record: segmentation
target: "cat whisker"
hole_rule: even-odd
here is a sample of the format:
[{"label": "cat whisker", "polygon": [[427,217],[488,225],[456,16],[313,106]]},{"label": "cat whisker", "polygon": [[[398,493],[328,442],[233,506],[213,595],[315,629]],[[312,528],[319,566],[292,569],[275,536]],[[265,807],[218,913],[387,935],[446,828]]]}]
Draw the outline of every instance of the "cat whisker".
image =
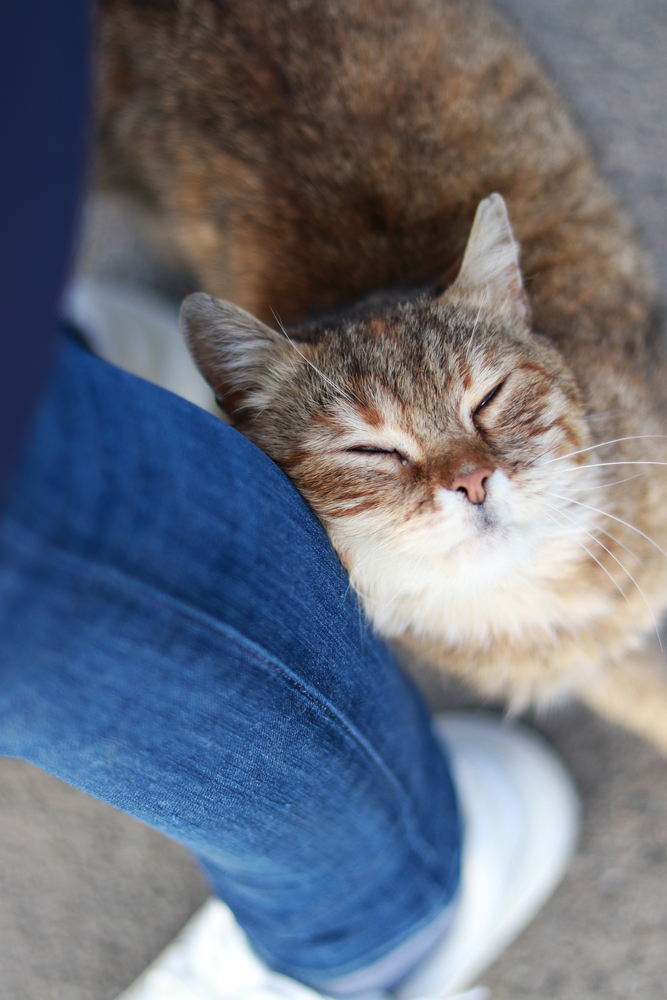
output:
[{"label": "cat whisker", "polygon": [[[577,525],[582,530],[595,542],[603,548],[608,554],[618,565],[632,582],[641,596],[646,606],[652,621],[661,651],[664,657],[664,652],[660,635],[655,618],[649,603],[641,587],[629,571],[623,564],[602,542],[586,529]],[[584,545],[580,542],[589,554],[601,567],[613,581],[625,599],[636,621],[636,617],[633,609],[627,596],[603,565],[593,555]],[[547,505],[556,510],[574,524],[577,523],[564,512],[550,504]]]},{"label": "cat whisker", "polygon": [[[641,566],[645,565],[643,560],[632,550],[614,535],[600,525],[596,525],[594,531],[603,534],[621,548]],[[562,508],[558,508],[553,505],[547,503],[548,506],[562,513],[566,516]],[[577,525],[573,519],[569,519],[577,529],[586,530],[581,526]],[[570,533],[575,535],[576,531],[573,527]]]},{"label": "cat whisker", "polygon": [[350,568],[350,575],[356,575],[359,571],[364,569],[371,564],[381,556],[383,566],[392,566],[402,561],[402,557],[398,555],[393,558],[388,560],[386,557],[382,557],[382,546],[378,546],[369,553],[363,558],[357,560]]},{"label": "cat whisker", "polygon": [[571,467],[562,471],[574,472],[575,471],[587,470],[604,467],[608,467],[626,465],[636,465],[667,466],[667,462],[663,462],[647,460],[639,460],[633,461],[624,460],[617,461],[597,463]]},{"label": "cat whisker", "polygon": [[[408,585],[426,557],[424,553],[419,559],[402,585],[389,600],[380,605],[380,601],[361,590],[358,585],[354,584],[355,591],[367,602],[374,605],[378,609],[376,613],[380,613],[390,606],[393,602]],[[363,568],[379,556],[382,556],[383,549],[391,551],[388,545],[383,546],[379,545],[372,550],[365,559],[358,560],[350,569],[350,581],[348,585],[348,591],[352,585],[352,577],[358,574],[359,570]],[[383,567],[392,566],[403,561],[404,557],[398,553],[392,560],[382,559]]]},{"label": "cat whisker", "polygon": [[[577,539],[577,543],[587,554],[605,573],[609,578],[621,595],[630,606],[630,602],[625,593],[618,583],[604,566],[593,554],[583,542],[579,539]],[[547,515],[560,527],[564,527],[557,519],[551,515]]]},{"label": "cat whisker", "polygon": [[271,310],[279,328],[289,343],[299,356],[328,384],[337,392],[352,404],[356,401],[346,392],[329,378],[300,351],[294,342],[287,333],[282,322],[273,309]]},{"label": "cat whisker", "polygon": [[[586,535],[603,548],[620,567],[623,571],[632,581],[639,591],[641,589],[625,566],[621,562],[594,534],[579,524],[562,509],[547,503],[551,510],[555,511],[560,515],[564,517],[574,526],[573,535],[576,535],[577,531],[583,531]],[[609,537],[614,541],[618,541],[610,535]],[[634,555],[628,549],[629,555]],[[602,534],[608,534],[604,530]]]},{"label": "cat whisker", "polygon": [[[607,568],[603,566],[599,559],[596,558],[588,547],[580,539],[576,539],[578,543],[587,555],[595,562],[596,562],[602,571],[607,574],[607,575],[618,591],[621,596],[627,601],[628,606],[632,612],[634,618],[635,616],[634,612],[627,595],[623,589],[613,577]],[[548,517],[557,524],[561,527],[564,527],[556,518],[549,514]],[[556,511],[560,514],[565,513],[557,507],[552,507],[552,510]],[[592,535],[590,536],[595,543],[599,540]],[[576,531],[573,531],[572,534],[576,536]],[[591,533],[587,531],[586,534],[588,535]],[[605,549],[606,552],[609,552],[609,549]],[[622,565],[620,569],[625,569]],[[602,549],[606,548],[603,544]],[[576,522],[574,521],[571,523],[576,524]],[[602,544],[599,541],[598,544]],[[630,576],[629,572],[627,576]],[[611,551],[609,554],[612,555]],[[551,504],[548,506],[552,506]]]},{"label": "cat whisker", "polygon": [[638,528],[615,515],[572,498],[565,497],[545,491],[545,495],[581,506],[587,509],[616,521],[626,527],[635,532],[645,539],[657,549],[667,559],[667,554],[653,539]]},{"label": "cat whisker", "polygon": [[621,415],[627,415],[627,410],[618,409],[616,410],[610,410],[592,414],[588,414],[586,418],[588,422],[599,420],[606,420]]},{"label": "cat whisker", "polygon": [[413,568],[411,572],[400,588],[396,592],[383,606],[379,608],[378,613],[382,612],[393,603],[396,599],[405,589],[411,581],[415,573],[420,567],[426,555],[422,555],[419,559],[417,563]]},{"label": "cat whisker", "polygon": [[470,353],[475,335],[477,329],[483,306],[480,305],[473,327],[468,343],[466,350],[466,362],[468,362],[470,358]]},{"label": "cat whisker", "polygon": [[595,530],[606,536],[626,552],[643,567],[645,565],[643,560],[634,552],[631,550],[615,536],[605,529],[597,525]]},{"label": "cat whisker", "polygon": [[588,492],[594,490],[606,488],[625,483],[641,477],[645,475],[643,472],[626,478],[608,483],[599,484],[594,486],[588,486],[575,489],[571,492]]},{"label": "cat whisker", "polygon": [[[348,592],[351,587],[354,586],[354,592],[364,599],[365,604],[374,605],[377,611],[383,611],[396,598],[401,591],[400,588],[391,600],[380,605],[380,600],[371,596],[357,585],[350,583],[348,588]],[[406,585],[405,583],[401,589]]]},{"label": "cat whisker", "polygon": [[[369,553],[366,558],[358,560],[351,568],[350,574],[355,575],[379,557],[381,558],[383,568],[394,566],[403,563],[405,557],[401,554],[395,554],[393,558],[388,559],[383,554],[383,550],[392,552],[388,544],[384,546],[378,546]],[[390,601],[386,603],[383,607],[388,606],[401,591],[399,590]],[[414,568],[410,575],[403,586],[406,586],[410,581],[414,572]],[[425,556],[422,554],[416,568],[418,568]],[[374,603],[380,603],[365,595],[366,599]],[[357,592],[361,593],[356,586]]]},{"label": "cat whisker", "polygon": [[388,559],[382,552],[382,547],[379,547],[371,552],[364,558],[357,560],[352,567],[352,572],[357,572],[365,568],[381,557],[383,566],[392,566],[402,561],[404,557],[398,554],[394,558]]},{"label": "cat whisker", "polygon": [[658,439],[665,439],[667,435],[634,435],[605,441],[559,456],[544,463],[546,465],[578,455],[583,454],[604,446],[631,440]]}]

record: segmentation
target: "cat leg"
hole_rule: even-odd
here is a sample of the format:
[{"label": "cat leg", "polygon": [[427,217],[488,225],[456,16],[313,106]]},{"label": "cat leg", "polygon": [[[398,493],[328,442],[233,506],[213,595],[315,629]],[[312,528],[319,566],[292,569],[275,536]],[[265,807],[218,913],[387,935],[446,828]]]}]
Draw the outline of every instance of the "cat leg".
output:
[{"label": "cat leg", "polygon": [[610,720],[624,726],[640,735],[667,755],[667,665],[663,652],[655,642],[644,650],[629,655],[621,661],[606,664],[602,671],[577,690],[578,697],[588,706]]}]

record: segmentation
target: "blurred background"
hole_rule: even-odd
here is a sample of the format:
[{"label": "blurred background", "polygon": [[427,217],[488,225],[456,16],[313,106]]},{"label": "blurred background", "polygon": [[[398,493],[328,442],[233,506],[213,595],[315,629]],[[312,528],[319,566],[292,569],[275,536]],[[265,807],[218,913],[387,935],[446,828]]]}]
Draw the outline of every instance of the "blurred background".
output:
[{"label": "blurred background", "polygon": [[[185,851],[142,825],[20,762],[0,759],[0,1000],[111,1000],[141,972],[207,897],[206,885]],[[663,1000],[667,981],[667,762],[638,740],[573,705],[531,721],[555,744],[577,781],[585,808],[581,844],[568,876],[540,916],[483,978],[494,1000],[629,1000]],[[640,240],[652,252],[663,309],[667,294],[667,4],[662,0],[501,0],[558,84],[592,144],[602,169],[636,223]],[[133,283],[177,298],[188,283],[175,261],[155,250],[162,236],[153,219],[141,219],[118,200],[107,198],[88,203],[78,265],[84,275]],[[463,692],[425,675],[421,681],[434,708],[473,703]]]}]

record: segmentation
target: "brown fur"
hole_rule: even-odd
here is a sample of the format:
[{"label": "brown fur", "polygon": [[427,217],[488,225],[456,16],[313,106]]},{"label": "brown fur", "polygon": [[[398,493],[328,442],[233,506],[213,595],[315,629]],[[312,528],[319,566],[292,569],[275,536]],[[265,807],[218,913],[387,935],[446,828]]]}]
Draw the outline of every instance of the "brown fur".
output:
[{"label": "brown fur", "polygon": [[[483,3],[392,0],[265,3],[258,0],[155,2],[103,0],[101,7],[101,179],[130,188],[165,212],[206,292],[229,299],[264,322],[295,324],[381,290],[440,283],[439,289],[370,302],[364,309],[288,329],[289,339],[239,312],[201,297],[185,311],[186,330],[200,365],[244,431],[285,468],[322,518],[379,630],[494,695],[502,694],[518,705],[570,690],[667,749],[667,689],[659,655],[648,650],[655,623],[667,602],[667,527],[662,508],[666,479],[662,465],[667,459],[663,357],[641,256],[574,127],[534,60],[519,47],[501,17]],[[499,471],[531,527],[538,508],[545,544],[524,557],[521,580],[542,618],[512,592],[517,568],[491,581],[479,549],[480,613],[467,631],[446,616],[460,614],[454,592],[439,631],[414,580],[413,553],[434,547],[442,527],[439,504],[457,475],[482,465]],[[517,267],[498,275],[499,290],[493,292],[462,259],[476,208],[493,190],[504,195],[521,249],[525,291]],[[460,566],[446,543],[442,552],[419,556],[429,586]],[[392,573],[381,546],[408,560],[387,615],[383,587]],[[366,538],[377,533],[377,579],[369,580]],[[564,536],[577,530],[573,554],[549,535],[549,517]],[[500,373],[508,378],[498,396],[472,416]],[[564,456],[593,446],[568,460],[570,480],[552,479]],[[461,514],[481,535],[483,510]],[[582,524],[582,504],[605,508]]]}]

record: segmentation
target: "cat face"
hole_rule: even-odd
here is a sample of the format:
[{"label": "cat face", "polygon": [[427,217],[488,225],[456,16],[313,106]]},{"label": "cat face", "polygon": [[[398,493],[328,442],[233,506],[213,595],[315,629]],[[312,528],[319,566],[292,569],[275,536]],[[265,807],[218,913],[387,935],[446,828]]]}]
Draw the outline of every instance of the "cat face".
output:
[{"label": "cat face", "polygon": [[183,326],[200,367],[233,414],[236,425],[282,466],[322,520],[359,590],[418,571],[423,581],[432,571],[462,582],[494,585],[528,561],[534,564],[549,555],[551,568],[565,557],[561,536],[573,534],[557,508],[565,467],[585,460],[587,433],[580,393],[556,349],[530,329],[514,243],[502,200],[497,195],[480,206],[458,279],[439,299],[420,298],[387,308],[371,308],[366,314],[290,332],[271,330],[242,311],[202,295],[191,296],[183,307]]},{"label": "cat face", "polygon": [[264,387],[260,413],[241,415],[240,427],[278,461],[326,523],[347,520],[358,532],[395,540],[400,536],[407,547],[440,555],[468,555],[530,524],[543,510],[541,495],[547,483],[557,492],[558,458],[583,447],[586,433],[577,392],[555,352],[526,330],[509,329],[487,314],[446,302],[410,304],[325,333],[315,344],[280,345],[284,361],[273,372],[274,383]]}]

